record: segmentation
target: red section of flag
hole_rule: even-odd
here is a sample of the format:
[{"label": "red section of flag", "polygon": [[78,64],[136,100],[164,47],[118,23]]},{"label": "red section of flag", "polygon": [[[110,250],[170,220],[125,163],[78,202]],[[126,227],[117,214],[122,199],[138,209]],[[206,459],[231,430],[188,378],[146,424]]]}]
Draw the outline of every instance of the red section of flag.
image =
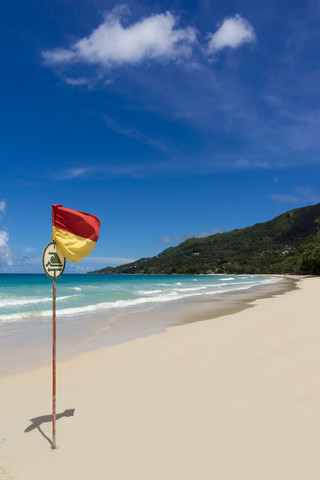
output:
[{"label": "red section of flag", "polygon": [[97,242],[99,236],[100,220],[96,216],[75,210],[63,207],[62,205],[52,205],[52,218],[53,226],[70,233]]}]

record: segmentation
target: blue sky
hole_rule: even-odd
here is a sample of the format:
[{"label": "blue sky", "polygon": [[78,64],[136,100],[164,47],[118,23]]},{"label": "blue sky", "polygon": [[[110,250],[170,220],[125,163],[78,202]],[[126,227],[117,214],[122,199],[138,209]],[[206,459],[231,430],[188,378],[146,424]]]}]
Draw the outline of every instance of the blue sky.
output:
[{"label": "blue sky", "polygon": [[192,236],[201,236],[263,222],[289,209],[320,202],[320,104],[319,97],[320,3],[316,1],[205,0],[195,1],[130,1],[123,3],[105,0],[56,0],[52,2],[11,0],[0,5],[2,76],[1,80],[0,201],[0,272],[42,272],[41,257],[44,246],[51,240],[51,203],[95,214],[101,221],[100,238],[94,251],[78,264],[68,264],[68,272],[82,272],[153,255]]}]

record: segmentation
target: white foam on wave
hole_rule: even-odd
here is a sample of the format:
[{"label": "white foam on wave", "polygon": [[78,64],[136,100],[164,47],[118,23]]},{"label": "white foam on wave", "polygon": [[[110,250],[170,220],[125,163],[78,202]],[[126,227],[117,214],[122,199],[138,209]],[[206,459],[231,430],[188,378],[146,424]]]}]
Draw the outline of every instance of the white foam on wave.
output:
[{"label": "white foam on wave", "polygon": [[[114,309],[123,309],[149,303],[165,303],[187,297],[202,294],[196,293],[191,293],[182,295],[175,291],[170,292],[153,297],[143,297],[132,300],[119,300],[112,302],[102,302],[97,304],[78,307],[74,307],[61,309],[58,310],[57,315],[62,316],[71,316],[84,314],[90,312],[96,312]],[[0,314],[0,323],[4,323],[18,321],[23,321],[34,318],[35,319],[41,317],[50,317],[52,314],[52,310],[25,312],[11,314]]]},{"label": "white foam on wave", "polygon": [[9,323],[9,322],[25,320],[30,318],[32,312],[21,312],[23,313],[7,314],[0,315],[0,323]]},{"label": "white foam on wave", "polygon": [[241,285],[259,285],[259,283],[251,281],[248,281],[244,282],[233,282],[232,284],[228,283],[222,283],[216,286],[219,288],[222,286],[229,286],[231,292],[234,287],[234,286]]},{"label": "white foam on wave", "polygon": [[205,290],[211,286],[200,286],[198,287],[192,287],[178,288],[174,289],[174,291],[179,292],[185,292],[196,291]]},{"label": "white foam on wave", "polygon": [[234,279],[234,277],[227,277],[229,278],[223,278],[219,280],[221,281],[233,281]]},{"label": "white foam on wave", "polygon": [[138,294],[145,295],[152,295],[157,294],[162,292],[162,290],[141,290],[137,292]]},{"label": "white foam on wave", "polygon": [[262,284],[275,283],[281,280],[283,280],[284,277],[272,277],[267,278],[261,282]]},{"label": "white foam on wave", "polygon": [[[19,306],[31,304],[36,304],[52,302],[52,297],[41,297],[43,298],[35,297],[37,298],[23,297],[18,298],[12,297],[14,298],[8,298],[0,299],[0,307]],[[71,298],[73,296],[60,296],[62,297],[57,297],[57,301],[59,301]]]},{"label": "white foam on wave", "polygon": [[[142,290],[138,293],[145,296],[139,298],[123,300],[118,300],[76,307],[59,308],[58,315],[66,317],[79,315],[114,309],[124,309],[145,304],[157,304],[170,302],[193,296],[214,295],[242,290],[246,290],[258,285],[274,283],[282,278],[269,278],[258,281],[234,282],[232,285],[228,282],[217,285],[208,285],[178,288],[176,285],[182,285],[179,281],[174,285],[166,284],[173,288],[170,290]],[[52,309],[40,311],[31,311],[7,314],[0,314],[0,323],[24,322],[24,321],[48,317],[52,317]],[[50,297],[39,299],[27,299],[29,303],[36,303],[48,301],[52,301]],[[61,300],[77,296],[77,295],[59,297],[58,300]],[[23,299],[18,300],[23,301]]]},{"label": "white foam on wave", "polygon": [[240,287],[232,289],[233,290],[227,289],[217,290],[213,291],[209,291],[204,293],[206,295],[214,295],[218,294],[234,292],[238,291],[245,290],[249,289],[253,287],[253,285],[245,285]]}]

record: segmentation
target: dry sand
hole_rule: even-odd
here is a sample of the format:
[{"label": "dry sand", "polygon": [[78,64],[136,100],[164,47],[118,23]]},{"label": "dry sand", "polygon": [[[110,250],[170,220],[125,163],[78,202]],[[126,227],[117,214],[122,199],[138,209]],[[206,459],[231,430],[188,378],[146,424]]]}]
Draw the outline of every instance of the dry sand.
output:
[{"label": "dry sand", "polygon": [[170,328],[167,332],[98,350],[58,364],[57,412],[61,414],[66,410],[75,409],[73,416],[59,416],[57,423],[57,450],[50,448],[51,424],[49,415],[51,410],[51,368],[45,368],[0,379],[0,480],[74,480],[199,480],[320,480],[320,278],[309,278],[300,281],[297,289],[276,297],[257,300],[254,308],[210,320]]}]

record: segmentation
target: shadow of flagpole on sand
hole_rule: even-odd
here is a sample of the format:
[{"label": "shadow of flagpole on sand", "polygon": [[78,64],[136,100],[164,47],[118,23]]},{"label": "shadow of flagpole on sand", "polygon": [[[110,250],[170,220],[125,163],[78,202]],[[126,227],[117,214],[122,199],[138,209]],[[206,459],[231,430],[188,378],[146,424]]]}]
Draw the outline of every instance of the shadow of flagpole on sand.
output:
[{"label": "shadow of flagpole on sand", "polygon": [[[52,422],[52,414],[48,415],[45,415],[37,417],[30,419],[31,425],[30,425],[23,431],[27,433],[35,429],[39,429],[38,430],[43,437],[48,441],[52,448],[53,446],[52,440],[43,432],[43,430],[39,427],[44,423],[48,423]],[[68,409],[63,412],[58,414],[56,414],[56,420],[57,420],[63,417],[67,417],[74,416],[75,409]]]}]

